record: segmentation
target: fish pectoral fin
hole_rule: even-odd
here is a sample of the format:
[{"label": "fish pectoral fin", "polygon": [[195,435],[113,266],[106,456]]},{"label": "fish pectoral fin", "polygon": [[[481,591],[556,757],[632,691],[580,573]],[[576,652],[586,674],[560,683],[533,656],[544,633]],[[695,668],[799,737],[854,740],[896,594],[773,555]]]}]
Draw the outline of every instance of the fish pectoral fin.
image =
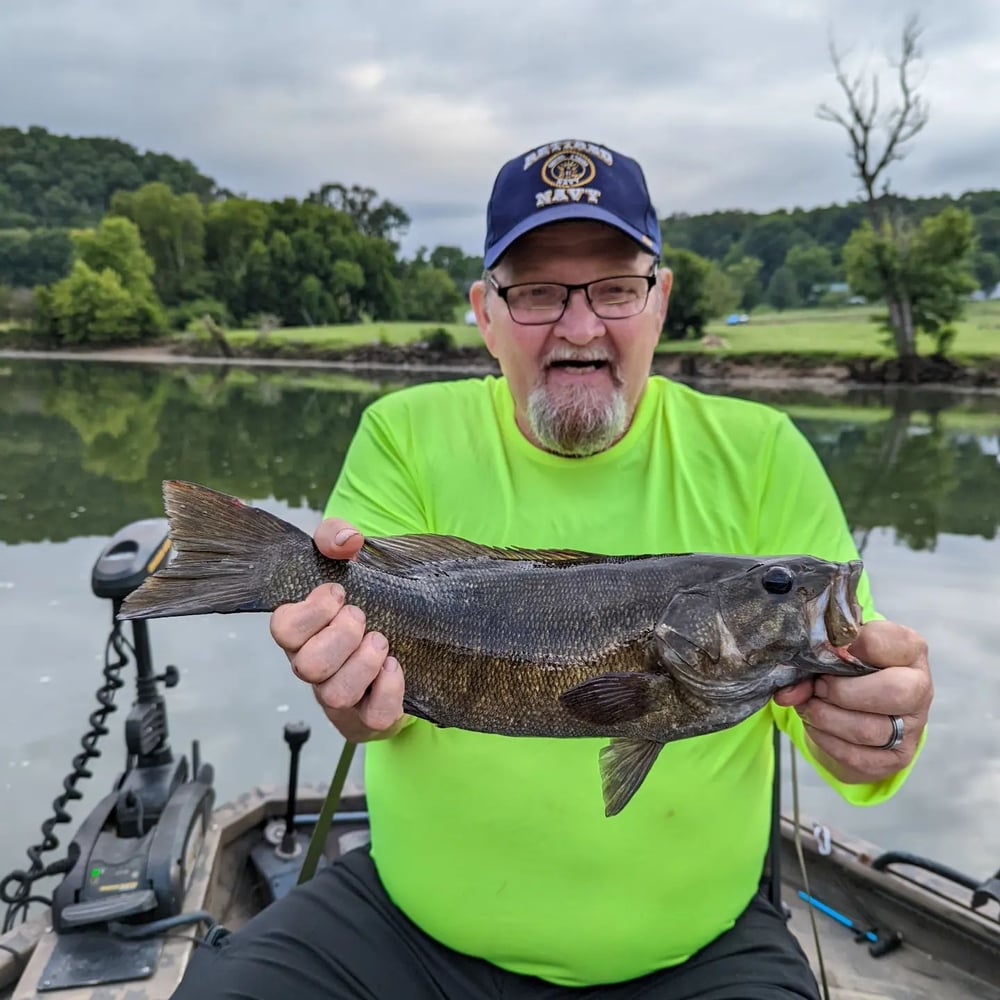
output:
[{"label": "fish pectoral fin", "polygon": [[559,697],[564,708],[577,719],[601,725],[629,722],[642,717],[654,709],[654,675],[636,672],[611,672],[593,677],[563,692]]},{"label": "fish pectoral fin", "polygon": [[599,759],[606,816],[610,817],[619,813],[630,800],[643,782],[664,744],[659,742],[632,738],[616,738],[600,751]]}]

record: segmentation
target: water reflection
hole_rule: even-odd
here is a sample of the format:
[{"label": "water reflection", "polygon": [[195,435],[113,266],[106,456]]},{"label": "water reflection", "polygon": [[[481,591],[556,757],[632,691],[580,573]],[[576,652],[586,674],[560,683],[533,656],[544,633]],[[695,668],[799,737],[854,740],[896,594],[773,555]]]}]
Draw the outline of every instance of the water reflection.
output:
[{"label": "water reflection", "polygon": [[[197,481],[255,501],[309,530],[323,506],[363,407],[396,386],[324,371],[10,362],[0,368],[0,627],[4,635],[0,698],[7,711],[0,732],[0,875],[22,858],[61,783],[94,702],[110,611],[89,592],[90,569],[106,538],[131,520],[162,515],[161,479],[178,477]],[[810,439],[835,482],[873,578],[880,611],[924,630],[934,652],[937,695],[931,735],[922,763],[899,797],[877,810],[855,810],[843,804],[807,769],[802,769],[804,809],[879,842],[934,855],[983,875],[1000,863],[1000,848],[992,837],[1000,821],[1000,752],[993,737],[1000,708],[1000,674],[994,665],[1000,638],[996,601],[1000,588],[1000,396],[869,390],[832,397],[799,390],[744,392],[788,411]],[[171,730],[180,751],[195,737],[217,769],[219,797],[226,800],[250,784],[284,781],[282,723],[292,717],[312,720],[314,734],[303,758],[304,780],[327,781],[339,743],[331,727],[321,724],[308,691],[293,679],[267,633],[266,616],[213,617],[157,622],[153,635],[156,664],[177,663],[185,679],[170,695]],[[96,764],[85,802],[107,789],[120,763],[120,714],[113,718],[105,757]]]},{"label": "water reflection", "polygon": [[[362,410],[374,397],[395,387],[328,372],[286,372],[59,363],[29,363],[10,366],[0,382],[0,485],[9,502],[0,504],[0,539],[12,543],[109,534],[128,521],[161,513],[160,483],[163,478],[188,478],[248,498],[272,497],[293,506],[321,510]],[[849,520],[862,545],[873,528],[890,527],[898,541],[916,550],[933,549],[939,532],[995,538],[1000,517],[1000,464],[997,460],[1000,406],[996,398],[910,391],[852,393],[835,399],[801,392],[751,394],[788,410],[818,451],[842,497]]]}]

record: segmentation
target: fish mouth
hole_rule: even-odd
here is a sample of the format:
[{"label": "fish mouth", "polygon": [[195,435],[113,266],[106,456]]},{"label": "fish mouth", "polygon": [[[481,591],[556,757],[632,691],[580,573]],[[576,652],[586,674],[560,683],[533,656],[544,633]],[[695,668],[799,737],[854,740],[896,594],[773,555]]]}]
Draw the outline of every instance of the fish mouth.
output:
[{"label": "fish mouth", "polygon": [[875,668],[864,663],[848,651],[847,647],[858,637],[863,615],[857,597],[857,587],[864,564],[859,560],[854,560],[839,567],[832,581],[808,606],[807,613],[810,623],[810,654],[805,663],[821,668],[821,672],[846,676],[859,676],[873,672]]}]

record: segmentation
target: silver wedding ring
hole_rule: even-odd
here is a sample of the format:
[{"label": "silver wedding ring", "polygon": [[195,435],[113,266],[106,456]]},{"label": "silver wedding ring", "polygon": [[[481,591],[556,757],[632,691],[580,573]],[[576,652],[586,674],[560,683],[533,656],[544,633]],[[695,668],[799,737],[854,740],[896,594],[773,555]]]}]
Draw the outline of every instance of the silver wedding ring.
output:
[{"label": "silver wedding ring", "polygon": [[889,716],[888,718],[892,727],[892,733],[888,741],[883,745],[877,748],[881,750],[891,750],[896,748],[902,743],[904,736],[904,720],[898,716]]}]

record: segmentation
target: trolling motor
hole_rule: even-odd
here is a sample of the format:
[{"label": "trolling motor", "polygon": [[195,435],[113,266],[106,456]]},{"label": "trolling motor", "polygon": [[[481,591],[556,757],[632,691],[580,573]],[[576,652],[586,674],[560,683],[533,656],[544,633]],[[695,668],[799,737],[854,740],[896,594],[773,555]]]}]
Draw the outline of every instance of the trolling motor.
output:
[{"label": "trolling motor", "polygon": [[[203,914],[181,914],[184,898],[209,824],[215,796],[212,765],[201,761],[197,741],[193,743],[190,767],[186,755],[176,756],[169,745],[166,704],[159,687],[172,688],[179,682],[179,671],[171,665],[158,675],[153,668],[146,620],[131,621],[137,694],[125,722],[126,764],[111,788],[79,826],[70,844],[66,860],[48,868],[66,873],[52,896],[51,919],[59,938],[45,971],[40,989],[91,986],[150,976],[156,963],[164,929],[207,917]],[[74,762],[74,772],[67,780],[67,799],[81,797],[72,785],[88,775],[86,761],[99,755],[93,744],[107,731],[102,719],[113,709],[113,691],[123,683],[112,673],[127,662],[124,651],[129,648],[116,617],[125,598],[171,556],[171,546],[165,518],[130,523],[115,534],[102,551],[92,571],[92,593],[112,602],[114,624],[109,646],[120,652],[119,662],[105,667],[107,683],[97,695],[102,707],[91,717],[92,729],[83,740],[85,751]],[[65,822],[68,816],[63,808],[58,818],[48,822]]]}]

